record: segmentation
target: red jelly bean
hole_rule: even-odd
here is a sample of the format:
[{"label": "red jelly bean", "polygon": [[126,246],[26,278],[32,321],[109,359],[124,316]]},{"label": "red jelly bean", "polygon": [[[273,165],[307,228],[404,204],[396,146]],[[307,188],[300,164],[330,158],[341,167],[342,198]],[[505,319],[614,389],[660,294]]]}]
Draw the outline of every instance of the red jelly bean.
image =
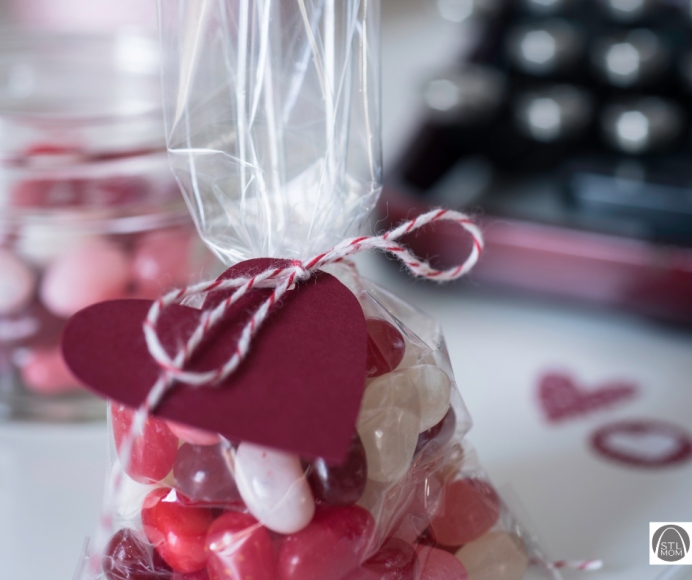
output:
[{"label": "red jelly bean", "polygon": [[209,529],[206,541],[206,546],[208,557],[207,568],[210,580],[238,580],[242,579],[263,580],[276,580],[276,566],[274,556],[274,548],[268,531],[249,514],[234,512],[228,512],[216,520]]},{"label": "red jelly bean", "polygon": [[[155,483],[165,478],[171,470],[178,450],[178,440],[163,420],[149,417],[146,422],[141,435],[134,442],[127,466],[126,472],[131,478],[140,483]],[[111,402],[111,417],[116,447],[119,453],[124,439],[130,431],[136,410],[116,402]]]},{"label": "red jelly bean", "polygon": [[178,500],[175,489],[165,488],[157,488],[148,494],[143,503],[141,514],[142,523],[147,537],[167,564],[177,572],[188,573],[195,572],[204,568],[206,564],[205,541],[208,530],[213,520],[213,514],[210,509],[198,507],[186,507]]},{"label": "red jelly bean", "polygon": [[479,538],[489,530],[498,520],[500,511],[499,499],[494,489],[487,483],[477,479],[461,479],[446,484],[443,491],[443,497],[436,513],[431,522],[431,533],[436,541],[446,546],[460,546]]},{"label": "red jelly bean", "polygon": [[240,495],[226,459],[221,445],[206,446],[186,444],[178,448],[173,467],[176,488],[190,499],[215,504],[225,505],[232,502],[240,501]]},{"label": "red jelly bean", "polygon": [[416,455],[425,448],[426,454],[430,454],[435,452],[442,448],[452,437],[456,428],[456,414],[451,406],[441,421],[429,429],[419,434],[416,449],[414,455]]},{"label": "red jelly bean", "polygon": [[381,549],[370,558],[357,570],[348,575],[347,580],[418,580],[419,563],[417,553],[410,544],[398,538],[391,538],[384,543]]},{"label": "red jelly bean", "polygon": [[144,544],[140,541],[133,530],[125,528],[120,530],[111,538],[104,551],[102,562],[103,571],[108,580],[162,580],[170,577],[170,569],[164,562],[156,561],[156,551],[153,559]]},{"label": "red jelly bean", "polygon": [[399,330],[387,321],[376,318],[368,318],[366,322],[368,332],[367,370],[366,376],[370,378],[377,377],[394,370],[401,362],[405,353],[405,341]]},{"label": "red jelly bean", "polygon": [[324,506],[318,508],[311,523],[301,531],[287,536],[281,544],[278,556],[278,571],[280,580],[323,580],[342,577],[359,566],[374,536],[375,522],[369,512],[359,506],[353,505],[344,507]]},{"label": "red jelly bean", "polygon": [[342,506],[356,503],[362,497],[367,481],[367,466],[365,450],[358,434],[354,433],[346,462],[341,465],[328,464],[324,459],[319,458],[311,463],[308,478],[315,498],[331,505]]},{"label": "red jelly bean", "polygon": [[432,547],[421,545],[416,546],[420,565],[420,572],[418,580],[469,580],[468,574],[462,563],[452,554],[446,551]]},{"label": "red jelly bean", "polygon": [[171,578],[171,580],[210,580],[209,574],[206,569],[204,569],[199,571],[187,574],[175,572]]}]

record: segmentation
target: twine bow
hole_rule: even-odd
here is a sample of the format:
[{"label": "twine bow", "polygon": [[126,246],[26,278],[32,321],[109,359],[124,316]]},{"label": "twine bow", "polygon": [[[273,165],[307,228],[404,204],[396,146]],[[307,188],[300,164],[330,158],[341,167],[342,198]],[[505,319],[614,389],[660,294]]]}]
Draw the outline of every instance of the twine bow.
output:
[{"label": "twine bow", "polygon": [[[450,210],[438,209],[422,215],[378,236],[366,236],[345,240],[326,252],[306,261],[293,261],[290,266],[268,269],[254,276],[204,282],[169,292],[153,304],[144,323],[144,333],[149,351],[163,371],[148,395],[144,405],[148,413],[157,406],[166,390],[177,380],[192,386],[216,385],[233,373],[248,354],[253,339],[273,307],[294,284],[308,280],[317,270],[360,252],[377,249],[394,254],[413,275],[439,281],[451,281],[464,275],[477,263],[483,248],[483,238],[479,229],[466,214]],[[214,370],[202,372],[188,371],[183,368],[201,343],[206,333],[222,320],[228,309],[249,292],[258,288],[273,288],[271,295],[259,306],[243,329],[234,352],[226,362]],[[396,241],[403,236],[419,229],[425,225],[443,221],[457,223],[472,236],[473,244],[470,254],[462,264],[446,270],[437,270],[426,261],[420,259]],[[203,313],[199,324],[180,351],[173,358],[166,352],[157,333],[157,323],[164,308],[188,297],[226,289],[236,289],[233,293],[216,307]]]}]

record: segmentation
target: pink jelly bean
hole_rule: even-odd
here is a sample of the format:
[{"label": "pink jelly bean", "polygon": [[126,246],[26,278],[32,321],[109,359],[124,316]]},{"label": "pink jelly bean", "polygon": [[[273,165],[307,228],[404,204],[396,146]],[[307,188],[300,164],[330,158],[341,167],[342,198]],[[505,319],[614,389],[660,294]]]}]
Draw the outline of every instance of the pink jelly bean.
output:
[{"label": "pink jelly bean", "polygon": [[[141,436],[136,439],[132,447],[129,459],[126,463],[126,473],[137,482],[146,484],[158,482],[165,478],[172,469],[178,449],[178,439],[170,430],[164,420],[149,417],[144,426]],[[117,450],[119,454],[125,437],[129,434],[136,410],[114,401],[111,404],[111,415],[113,432]]]},{"label": "pink jelly bean", "polygon": [[381,549],[363,563],[359,568],[347,576],[347,580],[417,580],[420,567],[416,552],[410,544],[398,538],[391,538],[382,545]]},{"label": "pink jelly bean", "polygon": [[0,316],[9,314],[15,312],[28,304],[31,300],[33,294],[35,283],[35,277],[31,269],[8,250],[0,249]]},{"label": "pink jelly bean", "polygon": [[195,445],[215,445],[221,441],[221,437],[216,433],[199,429],[173,421],[167,421],[169,429],[180,439],[187,443]]},{"label": "pink jelly bean", "polygon": [[106,242],[93,241],[55,259],[46,270],[40,290],[40,296],[47,308],[59,316],[68,317],[85,307],[98,302],[125,297],[128,285],[130,268],[126,255],[115,246]]},{"label": "pink jelly bean", "polygon": [[433,538],[438,542],[446,546],[460,546],[481,537],[496,523],[499,517],[500,507],[499,498],[491,485],[478,479],[467,478],[450,482],[445,485],[442,498],[436,513],[431,522],[431,530]]},{"label": "pink jelly bean", "polygon": [[141,296],[157,297],[164,289],[185,284],[190,274],[190,255],[192,239],[189,231],[169,230],[155,232],[143,236],[136,248],[132,266],[133,276],[137,285],[137,294]]},{"label": "pink jelly bean", "polygon": [[78,383],[66,365],[59,347],[41,348],[30,351],[20,366],[21,377],[24,385],[35,392],[48,395],[68,392],[79,388]]},{"label": "pink jelly bean", "polygon": [[468,574],[462,563],[451,553],[432,547],[424,545],[417,545],[416,548],[418,555],[420,566],[420,572],[418,580],[469,580]]}]

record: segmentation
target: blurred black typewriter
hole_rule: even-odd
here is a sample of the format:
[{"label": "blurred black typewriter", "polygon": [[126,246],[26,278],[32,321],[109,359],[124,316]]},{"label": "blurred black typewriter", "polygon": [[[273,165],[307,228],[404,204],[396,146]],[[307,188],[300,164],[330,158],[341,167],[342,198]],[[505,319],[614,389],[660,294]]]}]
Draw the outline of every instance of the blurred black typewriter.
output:
[{"label": "blurred black typewriter", "polygon": [[[483,14],[480,39],[454,70],[441,71],[427,82],[421,95],[428,115],[400,158],[386,175],[380,214],[391,223],[437,205],[481,212],[489,248],[475,275],[482,283],[621,306],[677,322],[692,323],[692,139],[690,101],[692,94],[692,0],[438,0],[452,10],[455,5]],[[457,230],[438,228],[408,241],[414,248],[447,263],[459,260]]]}]

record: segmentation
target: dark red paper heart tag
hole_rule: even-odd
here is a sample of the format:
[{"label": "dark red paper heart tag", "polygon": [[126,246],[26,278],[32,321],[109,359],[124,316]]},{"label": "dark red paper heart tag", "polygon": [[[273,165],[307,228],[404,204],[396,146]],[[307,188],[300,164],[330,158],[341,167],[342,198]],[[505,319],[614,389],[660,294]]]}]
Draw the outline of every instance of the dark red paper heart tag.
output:
[{"label": "dark red paper heart tag", "polygon": [[[364,313],[352,292],[334,277],[324,272],[319,272],[307,282],[295,286],[273,310],[254,339],[247,357],[229,378],[215,386],[194,387],[180,383],[171,388],[153,413],[158,416],[219,433],[235,442],[248,441],[312,457],[323,457],[331,461],[345,460],[354,430],[365,384],[367,335]],[[79,312],[71,318],[63,334],[63,355],[74,375],[94,392],[133,407],[141,405],[159,375],[160,368],[148,352],[142,326],[152,302],[148,300],[115,300],[94,305]],[[186,366],[187,370],[205,371],[217,368],[233,354],[242,328],[256,309],[271,293],[270,288],[253,291],[239,300],[229,311],[222,322],[210,332]],[[158,325],[161,342],[172,357],[197,327],[202,310],[174,304],[164,310]],[[221,275],[222,279],[256,274],[266,269],[291,264],[284,260],[254,259],[234,266]],[[206,297],[205,309],[231,295],[230,290],[214,292]]]}]

